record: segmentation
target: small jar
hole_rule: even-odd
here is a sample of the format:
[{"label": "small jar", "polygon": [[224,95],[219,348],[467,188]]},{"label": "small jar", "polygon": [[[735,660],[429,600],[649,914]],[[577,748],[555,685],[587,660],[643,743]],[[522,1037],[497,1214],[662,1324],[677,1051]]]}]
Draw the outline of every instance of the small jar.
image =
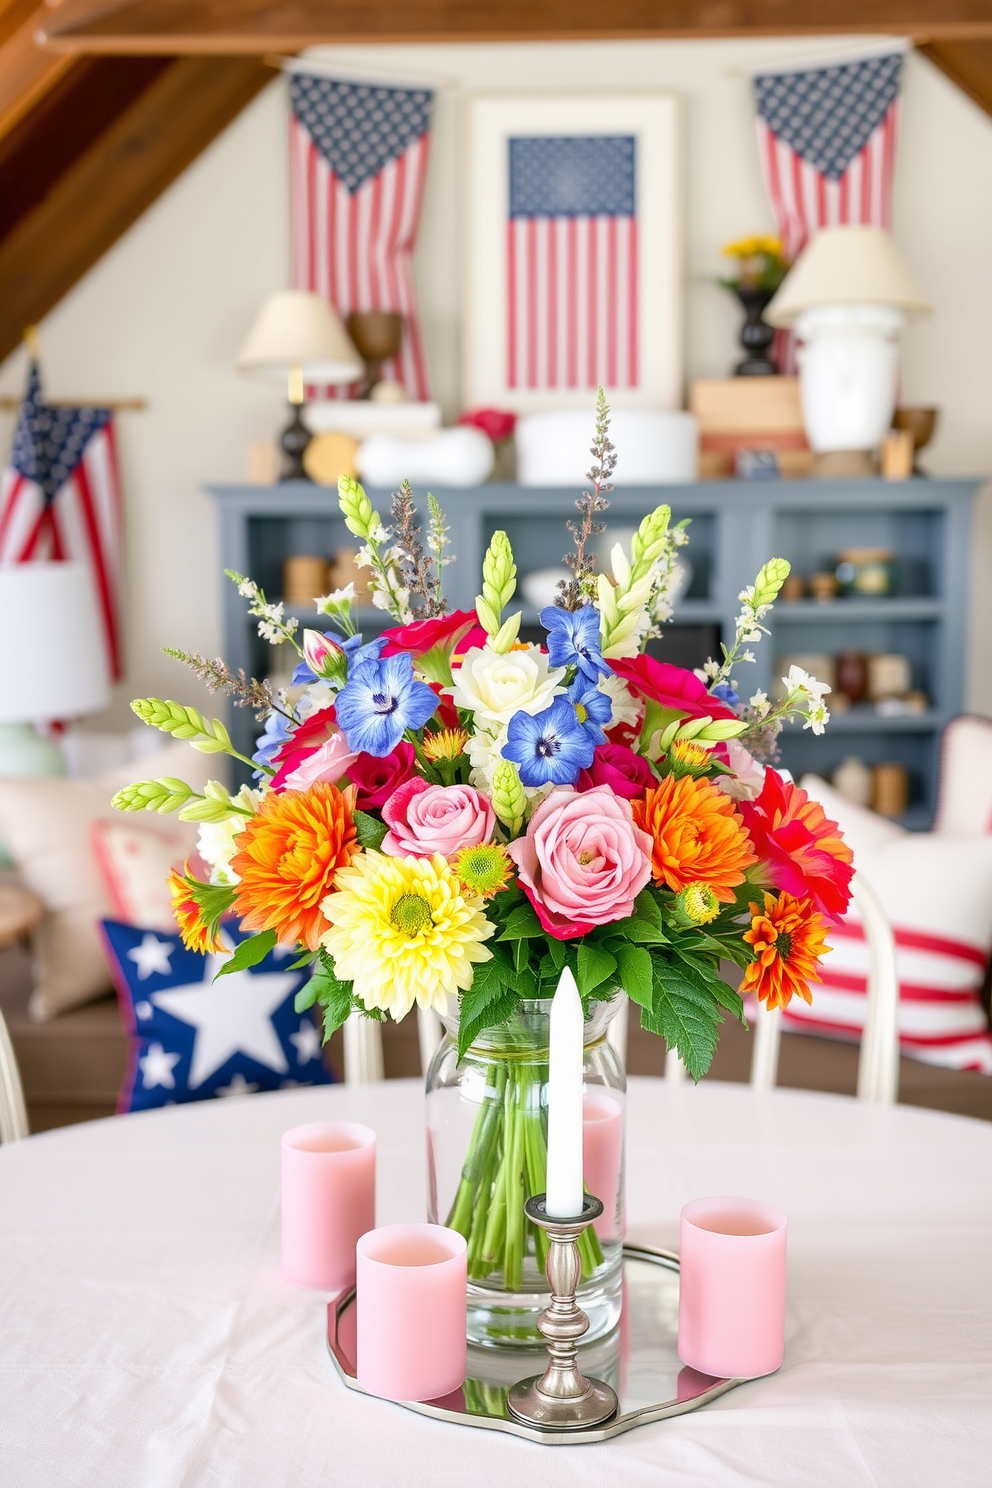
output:
[{"label": "small jar", "polygon": [[[468,1244],[468,1342],[484,1346],[534,1347],[542,1343],[535,1321],[550,1299],[544,1267],[548,1242],[544,1232],[525,1218],[525,1199],[546,1189],[547,1105],[550,1000],[525,1000],[508,1023],[481,1031],[460,1061],[457,1055],[457,1006],[443,1020],[447,1031],[432,1060],[427,1081],[428,1219],[463,1233]],[[585,1084],[584,1165],[587,1189],[594,1181],[605,1212],[578,1242],[583,1269],[577,1300],[591,1321],[584,1343],[605,1336],[619,1320],[622,1272],[625,1075],[605,1032],[623,996],[617,993],[610,1001],[592,1002],[584,1031],[584,1080]]]}]

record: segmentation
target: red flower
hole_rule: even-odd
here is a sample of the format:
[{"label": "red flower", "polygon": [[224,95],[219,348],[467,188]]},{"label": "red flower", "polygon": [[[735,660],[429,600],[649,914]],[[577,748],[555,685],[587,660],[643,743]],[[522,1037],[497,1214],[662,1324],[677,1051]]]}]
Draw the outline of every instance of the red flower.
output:
[{"label": "red flower", "polygon": [[463,412],[457,420],[458,424],[476,427],[486,434],[494,444],[509,438],[513,433],[516,421],[516,413],[490,408],[480,408]]},{"label": "red flower", "polygon": [[448,615],[418,621],[384,630],[379,634],[388,641],[381,654],[386,657],[406,651],[414,656],[420,656],[440,646],[450,653],[471,628],[478,624],[475,611],[459,611]]},{"label": "red flower", "polygon": [[401,741],[390,754],[380,758],[362,752],[348,770],[348,778],[358,789],[356,804],[359,809],[367,811],[381,808],[397,788],[412,778],[416,773],[416,761],[414,749],[408,741]]},{"label": "red flower", "polygon": [[657,784],[657,778],[647,760],[623,745],[608,743],[596,747],[592,766],[579,772],[575,788],[581,792],[603,785],[608,786],[616,795],[632,800],[643,796],[648,788]]},{"label": "red flower", "polygon": [[733,719],[737,716],[726,706],[708,693],[705,686],[692,672],[669,663],[659,662],[645,653],[630,658],[610,659],[610,665],[614,673],[625,681],[635,694],[690,718],[708,716],[712,718]]},{"label": "red flower", "polygon": [[293,754],[299,751],[308,751],[327,741],[337,730],[335,709],[332,703],[314,713],[305,721],[295,726],[285,741],[273,757],[273,764],[282,764]]},{"label": "red flower", "polygon": [[805,790],[783,779],[773,768],[767,768],[761,793],[754,801],[737,803],[759,858],[765,863],[772,883],[798,900],[810,899],[817,910],[834,919],[843,915],[851,901],[850,884],[854,872],[852,851],[843,840],[837,823],[827,818],[821,805],[810,798]]}]

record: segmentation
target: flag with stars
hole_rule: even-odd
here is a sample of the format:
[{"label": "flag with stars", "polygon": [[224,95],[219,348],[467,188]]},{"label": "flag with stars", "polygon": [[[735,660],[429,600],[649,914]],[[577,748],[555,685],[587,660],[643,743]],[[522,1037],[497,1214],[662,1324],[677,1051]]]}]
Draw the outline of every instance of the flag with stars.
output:
[{"label": "flag with stars", "polygon": [[406,324],[399,355],[384,364],[383,377],[401,382],[411,397],[422,400],[430,395],[411,267],[426,169],[433,92],[425,88],[374,85],[292,70],[289,80],[292,113],[290,126],[292,271],[294,288],[318,291],[330,300],[344,320],[351,311],[382,310],[400,312]]},{"label": "flag with stars", "polygon": [[508,387],[529,389],[630,388],[638,387],[638,254],[636,176],[636,141],[632,136],[516,137],[508,139],[507,345],[505,350]]},{"label": "flag with stars", "polygon": [[107,408],[47,404],[43,395],[37,362],[31,361],[24,398],[18,413],[10,459],[0,482],[0,563],[71,560],[83,562],[91,577],[104,634],[110,675],[116,679],[121,675],[120,632],[120,595],[122,556],[121,506],[114,439],[113,413]]},{"label": "flag with stars", "polygon": [[[207,956],[185,948],[179,936],[105,920],[101,928],[129,1039],[128,1067],[117,1108],[120,1113],[173,1104],[330,1082],[332,1077],[323,1065],[321,1036],[311,1010],[295,1012],[295,996],[310,975],[309,968],[288,970],[296,956],[291,948],[278,947],[254,967],[213,980],[229,953]],[[238,929],[224,927],[232,947],[244,937]]]},{"label": "flag with stars", "polygon": [[903,53],[897,50],[844,63],[758,74],[754,79],[759,147],[764,177],[787,258],[793,259],[820,227],[837,225],[888,226],[899,107],[899,94]]}]

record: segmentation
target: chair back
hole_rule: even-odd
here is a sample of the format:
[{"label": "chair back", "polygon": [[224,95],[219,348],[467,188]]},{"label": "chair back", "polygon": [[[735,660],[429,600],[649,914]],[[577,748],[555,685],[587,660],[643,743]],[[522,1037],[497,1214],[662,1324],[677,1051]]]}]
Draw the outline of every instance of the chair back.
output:
[{"label": "chair back", "polygon": [[30,1129],[17,1060],[2,1013],[0,1013],[0,1143],[6,1143],[23,1139],[29,1135]]},{"label": "chair back", "polygon": [[[881,1104],[893,1104],[897,1099],[899,1064],[898,1015],[899,987],[894,936],[886,914],[876,894],[862,874],[857,872],[852,881],[851,888],[869,950],[869,967],[865,1031],[862,1037],[858,1068],[857,1095],[859,1099]],[[769,1089],[776,1085],[781,1034],[781,1010],[767,1011],[761,1008],[755,1021],[750,1083],[754,1088]]]}]

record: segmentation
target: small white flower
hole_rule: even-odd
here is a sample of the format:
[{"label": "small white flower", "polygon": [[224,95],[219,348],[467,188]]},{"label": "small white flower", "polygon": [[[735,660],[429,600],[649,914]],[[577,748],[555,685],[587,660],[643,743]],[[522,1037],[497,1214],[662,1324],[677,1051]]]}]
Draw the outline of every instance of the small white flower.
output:
[{"label": "small white flower", "polygon": [[749,650],[744,652],[741,659],[745,662],[749,662],[753,663],[755,660],[754,654]]},{"label": "small white flower", "polygon": [[381,545],[389,540],[390,534],[388,530],[380,522],[369,534],[370,540],[376,544]]},{"label": "small white flower", "polygon": [[371,549],[368,545],[363,545],[358,550],[355,556],[355,563],[358,568],[372,568],[374,565],[374,556]]},{"label": "small white flower", "polygon": [[801,696],[808,698],[812,703],[819,703],[823,696],[830,693],[831,689],[828,685],[817,680],[797,665],[793,664],[790,668],[788,676],[782,679],[785,686],[791,694],[797,693]]},{"label": "small white flower", "polygon": [[[217,885],[233,886],[240,881],[239,876],[230,869],[230,860],[236,850],[235,839],[246,827],[248,818],[238,812],[220,823],[200,823],[198,835],[198,852],[210,868],[210,883]],[[234,803],[254,813],[261,800],[261,792],[244,786],[232,799]]]},{"label": "small white flower", "polygon": [[762,716],[769,710],[769,701],[765,692],[761,688],[753,694],[749,700],[750,707]]},{"label": "small white flower", "polygon": [[748,586],[739,593],[738,598],[740,601],[749,607],[753,607],[754,594],[755,594],[754,586]]},{"label": "small white flower", "polygon": [[822,701],[811,701],[804,728],[811,728],[814,734],[819,735],[823,733],[830,716],[828,711]]},{"label": "small white flower", "polygon": [[343,588],[339,588],[324,596],[316,598],[314,602],[318,612],[331,615],[336,614],[354,604],[356,597],[355,587],[353,581]]},{"label": "small white flower", "polygon": [[717,677],[720,671],[720,667],[718,663],[711,658],[705,663],[702,669],[706,677],[712,679]]},{"label": "small white flower", "polygon": [[258,595],[258,587],[252,580],[245,578],[237,586],[239,595],[245,598],[253,599]]},{"label": "small white flower", "polygon": [[643,707],[632,695],[625,681],[614,675],[599,679],[598,689],[610,698],[612,706],[611,727],[618,725],[633,727],[639,722]]}]

